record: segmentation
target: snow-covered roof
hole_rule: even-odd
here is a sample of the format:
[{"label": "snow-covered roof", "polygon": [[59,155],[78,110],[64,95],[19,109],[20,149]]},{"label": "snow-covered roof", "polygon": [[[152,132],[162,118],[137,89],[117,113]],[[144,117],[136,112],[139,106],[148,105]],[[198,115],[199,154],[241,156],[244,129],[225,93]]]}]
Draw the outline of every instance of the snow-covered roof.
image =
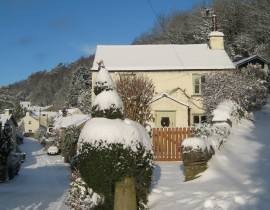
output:
[{"label": "snow-covered roof", "polygon": [[188,104],[178,100],[178,99],[175,98],[169,95],[168,93],[164,92],[154,97],[150,103],[150,104],[155,102],[162,98],[164,98],[164,97],[176,102],[177,103],[178,103],[184,106],[189,107],[190,107]]},{"label": "snow-covered roof", "polygon": [[40,111],[42,112],[38,111],[34,111],[32,112],[37,118],[40,114],[43,115],[44,114],[48,116],[49,117],[56,117],[58,113],[57,112],[49,111]]},{"label": "snow-covered roof", "polygon": [[172,70],[193,70],[224,69],[235,69],[235,67],[225,50],[211,50],[207,44],[191,44],[185,45],[167,44],[165,45],[98,45],[97,48],[93,65],[92,70],[98,70],[98,66],[97,62],[104,59],[104,64],[107,70],[116,71],[129,71]]},{"label": "snow-covered roof", "polygon": [[250,62],[255,59],[258,59],[265,63],[269,65],[270,63],[270,61],[258,55],[254,55],[246,58],[244,58],[235,62],[234,63],[234,64],[237,68],[238,66],[243,64],[246,63]]},{"label": "snow-covered roof", "polygon": [[79,126],[83,124],[85,122],[91,118],[87,115],[81,114],[72,114],[74,115],[69,115],[65,117],[61,116],[59,116],[55,119],[54,126],[55,129],[63,128],[67,128],[71,126]]},{"label": "snow-covered roof", "polygon": [[43,107],[39,106],[30,106],[28,109],[31,111],[43,111],[48,109],[53,106],[51,105]]}]

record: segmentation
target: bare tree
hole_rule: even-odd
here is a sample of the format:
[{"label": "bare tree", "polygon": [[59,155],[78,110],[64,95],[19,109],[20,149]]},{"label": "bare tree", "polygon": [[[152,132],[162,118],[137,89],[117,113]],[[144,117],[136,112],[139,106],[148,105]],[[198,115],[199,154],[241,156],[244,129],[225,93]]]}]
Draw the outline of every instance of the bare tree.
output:
[{"label": "bare tree", "polygon": [[151,80],[147,77],[140,75],[131,74],[133,75],[120,75],[118,80],[116,82],[117,90],[123,101],[125,117],[133,120],[138,122],[144,126],[148,121],[152,120],[152,116],[149,102],[153,99],[154,91],[154,86]]}]

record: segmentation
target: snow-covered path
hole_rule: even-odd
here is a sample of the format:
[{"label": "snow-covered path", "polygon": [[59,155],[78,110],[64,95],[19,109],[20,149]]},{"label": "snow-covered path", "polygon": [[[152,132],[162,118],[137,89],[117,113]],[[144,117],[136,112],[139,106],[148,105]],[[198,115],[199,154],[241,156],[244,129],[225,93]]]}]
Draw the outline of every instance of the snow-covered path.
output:
[{"label": "snow-covered path", "polygon": [[149,206],[151,210],[162,210],[166,209],[175,210],[201,210],[205,209],[210,210],[270,210],[270,104],[268,103],[263,110],[255,113],[255,123],[245,120],[240,124],[234,127],[230,136],[221,151],[216,154],[209,163],[209,169],[203,173],[201,177],[193,181],[187,182],[183,182],[182,164],[179,162],[167,163],[169,162],[158,163],[154,174],[153,189],[149,197]]},{"label": "snow-covered path", "polygon": [[21,147],[22,151],[26,152],[26,160],[23,164],[18,176],[17,176],[12,180],[6,183],[0,185],[0,210],[7,210],[13,209],[20,210],[29,210],[35,209],[42,210],[46,209],[55,210],[60,210],[69,209],[64,204],[66,193],[69,187],[69,169],[67,164],[64,164],[62,158],[59,156],[48,156],[39,143],[33,139],[27,138]]}]

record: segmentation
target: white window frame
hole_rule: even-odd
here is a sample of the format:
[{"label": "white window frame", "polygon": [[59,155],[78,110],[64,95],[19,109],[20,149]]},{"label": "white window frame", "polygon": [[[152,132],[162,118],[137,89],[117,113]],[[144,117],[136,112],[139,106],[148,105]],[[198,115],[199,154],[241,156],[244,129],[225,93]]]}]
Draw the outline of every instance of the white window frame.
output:
[{"label": "white window frame", "polygon": [[[200,124],[202,123],[202,117],[204,117],[205,116],[206,118],[206,114],[192,114],[192,121],[193,125]],[[199,123],[195,123],[194,121],[194,117],[197,116],[199,117]]]},{"label": "white window frame", "polygon": [[[192,77],[193,95],[197,95],[200,96],[202,92],[202,87],[201,89],[202,83],[202,77],[205,77],[205,74],[193,74]],[[196,88],[196,85],[200,86],[199,87],[198,92],[195,92]],[[200,83],[196,84],[195,85],[196,80]]]}]

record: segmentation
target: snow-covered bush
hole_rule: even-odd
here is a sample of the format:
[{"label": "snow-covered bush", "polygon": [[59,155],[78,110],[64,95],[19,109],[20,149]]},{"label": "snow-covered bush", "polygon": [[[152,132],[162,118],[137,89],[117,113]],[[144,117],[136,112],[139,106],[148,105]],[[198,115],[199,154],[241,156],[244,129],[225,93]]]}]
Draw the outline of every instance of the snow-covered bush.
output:
[{"label": "snow-covered bush", "polygon": [[[95,86],[94,87],[94,91],[95,95],[97,95],[101,93],[103,91],[114,90],[115,88],[114,82],[113,81],[111,77],[108,73],[104,66],[100,66],[99,68],[99,72],[96,78]],[[101,65],[104,65],[102,62]]]},{"label": "snow-covered bush", "polygon": [[235,122],[235,123],[239,122],[240,119],[249,117],[248,116],[248,112],[241,107],[235,102],[230,100],[225,100],[218,104],[218,106],[213,110],[212,114],[213,118],[212,119],[212,123],[225,122],[226,122],[232,126],[232,123]]},{"label": "snow-covered bush", "polygon": [[182,143],[183,157],[184,164],[187,162],[195,162],[208,161],[211,157],[214,152],[212,148],[207,139],[207,138],[206,138],[193,137],[185,139]]},{"label": "snow-covered bush", "polygon": [[111,119],[123,118],[123,105],[122,101],[119,96],[115,90],[106,90],[97,95],[92,107],[92,117],[105,117]]},{"label": "snow-covered bush", "polygon": [[59,154],[59,148],[56,146],[51,146],[47,149],[47,153],[50,155],[55,155]]},{"label": "snow-covered bush", "polygon": [[73,171],[72,175],[71,176],[71,183],[70,185],[69,196],[66,203],[70,208],[72,210],[90,210],[95,208],[98,204],[103,203],[103,197],[94,192],[91,188],[89,188],[85,182],[82,179],[77,171]]},{"label": "snow-covered bush", "polygon": [[145,126],[147,122],[151,121],[153,117],[151,111],[150,103],[153,98],[155,88],[154,87],[153,83],[149,78],[142,75],[120,75],[119,79],[116,82],[117,91],[121,97],[123,101],[124,107],[124,116],[132,120],[136,121]]},{"label": "snow-covered bush", "polygon": [[[262,70],[260,66],[256,65],[250,65],[246,68],[241,70],[237,70],[229,72],[207,74],[205,81],[202,85],[202,93],[204,106],[209,119],[211,120],[211,114],[213,110],[217,107],[217,105],[225,100],[231,100],[237,103],[244,110],[249,112],[255,110],[259,108],[266,103],[267,95],[267,88],[268,86],[266,82],[267,77],[266,73]],[[242,110],[238,110],[240,117]]]},{"label": "snow-covered bush", "polygon": [[97,95],[92,108],[92,118],[86,123],[81,132],[78,144],[78,154],[76,158],[76,166],[80,173],[82,178],[88,186],[104,198],[104,202],[94,209],[110,210],[114,207],[114,192],[115,182],[121,181],[126,177],[134,177],[136,186],[136,197],[138,209],[144,209],[147,202],[147,197],[151,183],[152,169],[152,162],[153,158],[149,136],[144,128],[136,122],[128,119],[122,120],[123,115],[122,102],[114,88],[113,82],[108,72],[103,68],[98,72],[95,92]]},{"label": "snow-covered bush", "polygon": [[63,140],[61,142],[61,153],[65,160],[65,162],[70,162],[72,158],[76,155],[77,147],[77,143],[79,138],[80,132],[80,128],[75,126],[73,126],[66,129],[65,128]]}]

